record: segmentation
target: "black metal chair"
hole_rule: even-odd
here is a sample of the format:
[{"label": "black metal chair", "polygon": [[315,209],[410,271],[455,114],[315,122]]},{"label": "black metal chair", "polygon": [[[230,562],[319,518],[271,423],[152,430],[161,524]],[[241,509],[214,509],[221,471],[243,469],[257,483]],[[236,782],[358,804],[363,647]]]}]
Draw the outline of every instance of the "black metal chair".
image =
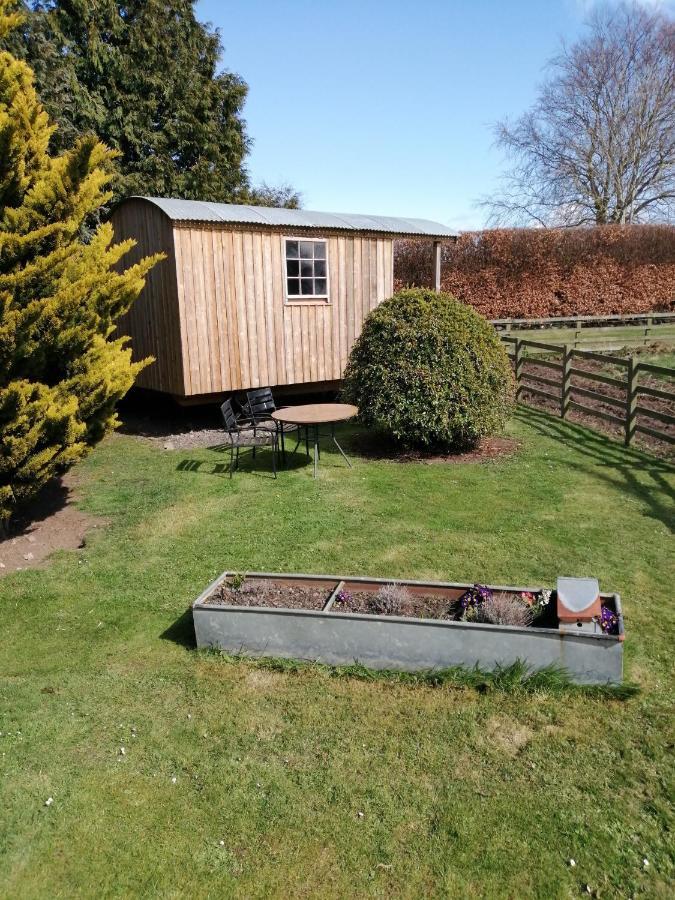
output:
[{"label": "black metal chair", "polygon": [[272,470],[275,478],[277,477],[276,468],[276,458],[278,450],[278,433],[276,427],[270,427],[249,421],[243,420],[236,414],[231,400],[226,400],[220,407],[225,429],[230,441],[230,478],[239,464],[240,448],[251,449],[254,459],[257,447],[266,445],[271,438],[272,448]]},{"label": "black metal chair", "polygon": [[285,443],[284,439],[286,434],[298,432],[298,439],[296,449],[300,442],[300,426],[288,423],[284,424],[271,418],[271,414],[277,410],[271,388],[266,387],[246,391],[246,402],[242,408],[243,414],[255,427],[276,428],[277,434],[280,441],[282,458],[285,459]]},{"label": "black metal chair", "polygon": [[271,389],[268,386],[263,388],[254,389],[246,391],[246,401],[243,407],[244,414],[250,418],[253,422],[261,424],[274,423],[270,415],[276,410],[276,406]]}]

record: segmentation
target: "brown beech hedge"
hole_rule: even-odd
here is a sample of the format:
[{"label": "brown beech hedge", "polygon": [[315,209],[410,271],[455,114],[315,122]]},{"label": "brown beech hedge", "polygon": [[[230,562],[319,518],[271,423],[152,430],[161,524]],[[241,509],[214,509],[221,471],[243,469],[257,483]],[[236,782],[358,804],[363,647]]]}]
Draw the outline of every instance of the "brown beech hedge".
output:
[{"label": "brown beech hedge", "polygon": [[[504,229],[462,234],[456,242],[443,246],[442,290],[471,305],[487,318],[519,318],[576,315],[604,315],[675,310],[675,225],[634,225],[562,229]],[[429,242],[406,240],[396,242],[395,261],[395,283],[397,289],[407,286],[428,286],[432,281],[432,252]]]}]

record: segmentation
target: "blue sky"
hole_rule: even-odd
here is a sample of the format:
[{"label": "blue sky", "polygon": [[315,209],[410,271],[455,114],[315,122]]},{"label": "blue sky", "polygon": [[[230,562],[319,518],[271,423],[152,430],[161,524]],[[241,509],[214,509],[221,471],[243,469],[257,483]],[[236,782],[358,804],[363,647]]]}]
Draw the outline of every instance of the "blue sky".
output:
[{"label": "blue sky", "polygon": [[223,65],[243,76],[250,86],[245,116],[254,145],[248,164],[254,181],[289,182],[303,193],[303,204],[307,209],[425,217],[462,229],[481,226],[485,215],[474,202],[495,188],[504,160],[495,145],[491,125],[504,116],[515,117],[532,103],[548,60],[559,49],[561,39],[575,40],[593,0],[366,0],[199,0],[198,16],[220,28],[225,49]]}]

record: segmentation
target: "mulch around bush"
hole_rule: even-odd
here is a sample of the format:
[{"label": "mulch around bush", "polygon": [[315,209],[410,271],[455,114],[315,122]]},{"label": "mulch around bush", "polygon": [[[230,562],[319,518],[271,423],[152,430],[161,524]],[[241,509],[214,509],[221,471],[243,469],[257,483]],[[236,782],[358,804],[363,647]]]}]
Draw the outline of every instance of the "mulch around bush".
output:
[{"label": "mulch around bush", "polygon": [[254,607],[281,608],[313,610],[322,610],[333,588],[329,585],[320,587],[275,584],[264,579],[246,579],[241,588],[235,589],[226,583],[218,587],[205,602],[209,604]]},{"label": "mulch around bush", "polygon": [[[402,602],[399,610],[395,613],[387,614],[415,618],[452,620],[456,618],[457,606],[457,601],[436,596],[417,596],[411,595],[408,599]],[[375,593],[364,591],[350,592],[349,599],[345,602],[335,601],[331,611],[337,613],[362,613],[376,615],[388,615],[379,611],[374,607]]]},{"label": "mulch around bush", "polygon": [[481,440],[475,449],[453,453],[439,453],[434,451],[404,450],[369,432],[364,432],[353,437],[349,448],[365,458],[387,460],[402,463],[418,462],[429,464],[484,463],[501,459],[514,455],[519,449],[520,445],[518,441],[504,437],[491,437]]}]

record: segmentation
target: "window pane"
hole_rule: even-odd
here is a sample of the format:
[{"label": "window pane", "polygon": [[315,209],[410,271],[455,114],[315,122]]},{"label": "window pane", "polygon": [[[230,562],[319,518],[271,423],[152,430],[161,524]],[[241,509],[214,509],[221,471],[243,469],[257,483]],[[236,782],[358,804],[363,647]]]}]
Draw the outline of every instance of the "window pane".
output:
[{"label": "window pane", "polygon": [[316,277],[325,278],[326,274],[326,264],[325,260],[316,260],[314,263],[314,273]]},{"label": "window pane", "polygon": [[301,281],[301,293],[304,295],[313,295],[313,279],[309,278],[302,278]]},{"label": "window pane", "polygon": [[287,262],[287,275],[290,277],[299,277],[299,268],[300,264],[298,260],[293,260],[289,259]]},{"label": "window pane", "polygon": [[303,277],[312,277],[314,273],[314,263],[310,260],[302,260],[300,264],[300,275]]},{"label": "window pane", "polygon": [[288,296],[296,296],[300,294],[300,280],[296,278],[288,278],[287,283],[287,288]]},{"label": "window pane", "polygon": [[314,243],[314,257],[317,259],[326,259],[326,243],[322,241],[318,241]]},{"label": "window pane", "polygon": [[286,259],[298,259],[298,241],[286,241]]},{"label": "window pane", "polygon": [[300,257],[304,259],[313,259],[313,246],[312,242],[304,242],[299,242]]},{"label": "window pane", "polygon": [[327,291],[327,283],[326,279],[322,278],[317,278],[315,281],[315,291],[316,295],[326,295]]}]

